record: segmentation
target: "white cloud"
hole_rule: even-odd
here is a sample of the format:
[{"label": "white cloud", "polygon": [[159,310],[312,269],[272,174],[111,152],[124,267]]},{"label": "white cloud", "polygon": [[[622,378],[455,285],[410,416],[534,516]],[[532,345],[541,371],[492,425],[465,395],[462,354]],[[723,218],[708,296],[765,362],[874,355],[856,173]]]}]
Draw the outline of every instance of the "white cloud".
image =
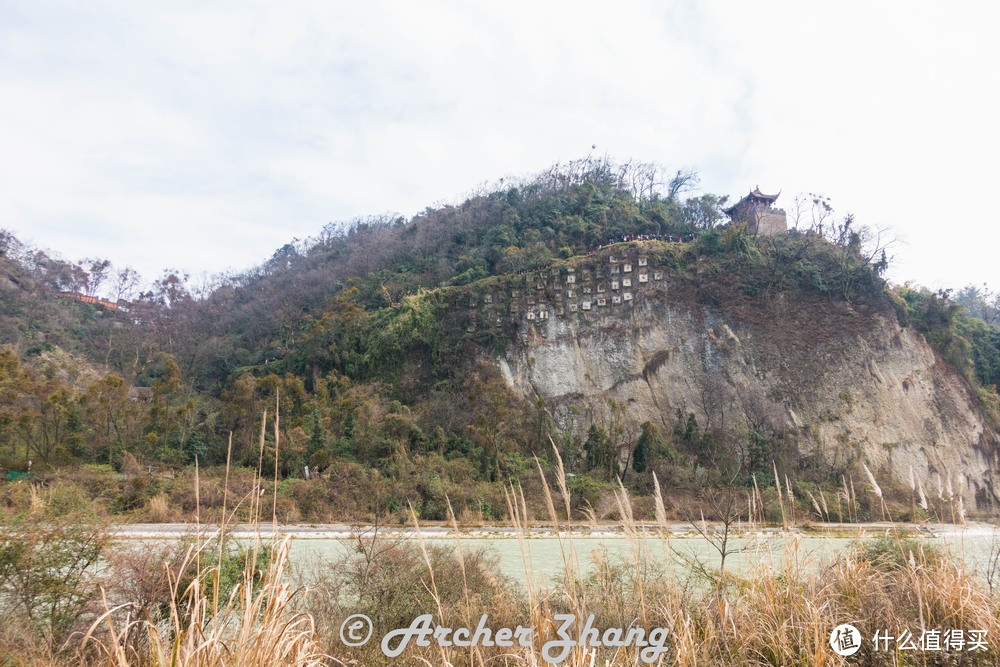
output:
[{"label": "white cloud", "polygon": [[991,252],[998,239],[987,202],[999,138],[991,116],[997,105],[997,48],[990,32],[998,11],[987,5],[892,4],[716,3],[420,3],[168,4],[90,4],[38,2],[0,9],[0,137],[6,159],[0,162],[0,224],[69,256],[106,255],[118,264],[133,263],[150,278],[166,265],[210,272],[260,262],[291,237],[313,234],[327,221],[390,210],[411,214],[435,202],[454,199],[484,180],[534,171],[591,150],[701,170],[705,189],[738,195],[754,185],[787,193],[819,189],[863,222],[890,224],[906,239],[894,277],[938,286],[997,280]]}]

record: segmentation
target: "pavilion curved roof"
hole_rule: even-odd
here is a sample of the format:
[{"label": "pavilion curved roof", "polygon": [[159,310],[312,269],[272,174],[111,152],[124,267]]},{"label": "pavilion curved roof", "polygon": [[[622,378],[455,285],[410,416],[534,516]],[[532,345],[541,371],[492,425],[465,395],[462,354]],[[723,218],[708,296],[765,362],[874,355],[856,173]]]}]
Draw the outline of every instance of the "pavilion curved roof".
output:
[{"label": "pavilion curved roof", "polygon": [[770,204],[774,202],[782,192],[780,191],[773,195],[762,193],[757,185],[755,188],[733,205],[723,210],[724,213],[729,214],[739,208],[744,204],[751,201]]}]

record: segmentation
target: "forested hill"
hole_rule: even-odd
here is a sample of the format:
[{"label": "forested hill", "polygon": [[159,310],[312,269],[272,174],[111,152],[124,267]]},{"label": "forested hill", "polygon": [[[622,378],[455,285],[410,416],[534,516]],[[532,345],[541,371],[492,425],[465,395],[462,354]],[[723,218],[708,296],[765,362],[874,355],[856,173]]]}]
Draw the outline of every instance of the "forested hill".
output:
[{"label": "forested hill", "polygon": [[[849,217],[836,217],[822,198],[805,199],[797,230],[779,237],[756,238],[743,227],[722,227],[722,196],[691,194],[697,178],[683,171],[666,178],[652,165],[586,160],[478,192],[461,203],[428,209],[410,219],[386,215],[325,227],[317,237],[288,244],[259,266],[194,291],[183,274],[168,271],[150,285],[141,285],[135,273],[99,259],[73,263],[23,245],[7,233],[0,238],[0,390],[0,454],[7,469],[22,469],[29,458],[42,467],[103,463],[119,469],[126,457],[173,466],[223,464],[230,432],[237,464],[255,464],[261,414],[281,395],[281,476],[296,477],[306,464],[328,478],[363,476],[385,503],[397,505],[414,494],[428,516],[439,514],[444,493],[499,509],[496,482],[523,474],[530,455],[548,456],[550,434],[569,450],[583,450],[587,443],[558,432],[544,403],[518,398],[486,359],[501,352],[514,334],[510,328],[472,334],[451,307],[456,293],[572,262],[610,241],[638,235],[666,239],[651,243],[702,307],[736,304],[750,313],[759,304],[780,300],[863,313],[887,313],[924,333],[943,357],[961,371],[988,411],[995,409],[995,385],[1000,378],[1000,336],[994,326],[969,315],[946,294],[910,288],[888,289],[882,277],[888,260],[872,236]],[[684,441],[662,431],[650,466],[687,466]],[[577,474],[600,485],[629,472],[603,466],[591,470],[582,454]],[[102,297],[120,308],[88,303],[62,293]],[[141,508],[155,489],[124,503],[131,509]],[[991,294],[970,297],[988,311]],[[365,476],[377,470],[377,483]]]},{"label": "forested hill", "polygon": [[[422,289],[470,283],[486,276],[532,270],[559,258],[583,253],[624,234],[687,234],[716,225],[721,219],[720,199],[712,194],[681,200],[679,195],[697,180],[690,174],[678,173],[665,185],[666,195],[659,194],[661,176],[652,165],[622,165],[590,160],[554,168],[540,176],[474,195],[458,205],[429,209],[409,220],[389,214],[326,226],[317,237],[283,245],[269,260],[242,274],[220,277],[216,283],[194,295],[183,274],[167,271],[144,292],[135,292],[132,273],[122,277],[102,259],[71,263],[20,246],[8,236],[6,247],[10,275],[30,276],[20,294],[33,294],[36,287],[48,296],[60,291],[132,297],[132,313],[143,318],[143,329],[153,332],[157,351],[173,354],[198,388],[220,388],[234,369],[284,357],[293,349],[304,317],[329,311],[338,294],[368,312],[399,304],[401,299]],[[21,331],[17,341],[26,348],[43,341],[61,346],[70,345],[74,316],[63,322],[35,322],[32,331]],[[90,340],[85,346],[98,349],[97,359],[111,358],[113,366],[128,379],[140,378],[149,353],[135,354],[134,350],[100,350],[100,342]],[[67,310],[47,298],[51,312]],[[3,342],[15,342],[6,331]]]},{"label": "forested hill", "polygon": [[[528,271],[565,257],[584,253],[613,237],[629,234],[683,234],[718,224],[720,199],[710,194],[680,202],[679,192],[693,184],[693,176],[679,173],[668,183],[666,197],[648,189],[661,177],[650,165],[613,165],[607,162],[588,161],[554,169],[536,178],[476,194],[458,205],[427,210],[410,220],[391,216],[366,218],[343,225],[328,225],[317,238],[285,246],[255,270],[231,278],[196,308],[208,330],[189,331],[197,339],[214,338],[212,347],[183,365],[192,370],[192,380],[200,387],[216,386],[234,368],[285,358],[296,350],[301,339],[303,313],[319,317],[339,297],[369,312],[398,305],[404,297],[428,288],[467,284],[487,276]],[[184,356],[185,345],[168,351]]]}]

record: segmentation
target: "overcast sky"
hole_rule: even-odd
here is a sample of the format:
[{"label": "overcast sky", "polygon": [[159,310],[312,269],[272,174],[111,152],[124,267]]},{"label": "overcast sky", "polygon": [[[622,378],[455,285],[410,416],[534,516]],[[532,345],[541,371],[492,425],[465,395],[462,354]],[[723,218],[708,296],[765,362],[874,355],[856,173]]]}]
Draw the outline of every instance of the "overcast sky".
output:
[{"label": "overcast sky", "polygon": [[101,255],[155,277],[165,266],[212,273],[259,263],[291,238],[315,235],[326,222],[388,211],[411,215],[432,204],[457,201],[478,184],[508,175],[525,175],[592,152],[698,170],[704,190],[738,197],[754,186],[781,193],[787,208],[796,192],[817,191],[829,195],[839,213],[853,212],[862,223],[890,226],[900,239],[892,278],[937,287],[986,282],[1000,290],[995,186],[998,180],[1000,96],[1000,4],[983,2],[789,3],[319,2],[224,3],[66,2],[0,0],[0,226],[69,258]]}]

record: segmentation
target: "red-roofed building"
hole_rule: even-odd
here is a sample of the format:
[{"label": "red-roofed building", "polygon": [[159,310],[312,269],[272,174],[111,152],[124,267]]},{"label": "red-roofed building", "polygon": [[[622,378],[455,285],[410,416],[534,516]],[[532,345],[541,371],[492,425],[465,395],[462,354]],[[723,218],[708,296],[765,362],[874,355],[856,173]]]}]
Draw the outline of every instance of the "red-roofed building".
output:
[{"label": "red-roofed building", "polygon": [[91,296],[68,292],[61,292],[57,295],[63,298],[70,298],[81,302],[100,306],[112,310],[116,311],[120,310],[120,306],[117,304],[106,300]]}]

